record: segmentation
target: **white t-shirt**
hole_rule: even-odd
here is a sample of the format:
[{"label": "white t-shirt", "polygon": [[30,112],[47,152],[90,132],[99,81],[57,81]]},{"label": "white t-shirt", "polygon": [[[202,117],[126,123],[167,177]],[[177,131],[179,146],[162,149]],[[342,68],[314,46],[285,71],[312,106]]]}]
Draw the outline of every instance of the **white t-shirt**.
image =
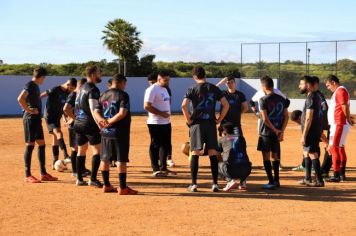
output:
[{"label": "white t-shirt", "polygon": [[[145,89],[144,102],[148,102],[152,104],[153,107],[160,111],[166,111],[170,114],[171,110],[170,109],[170,97],[166,88],[160,86],[156,83]],[[147,124],[169,124],[170,122],[170,118],[164,118],[161,116],[148,112],[148,115]]]}]

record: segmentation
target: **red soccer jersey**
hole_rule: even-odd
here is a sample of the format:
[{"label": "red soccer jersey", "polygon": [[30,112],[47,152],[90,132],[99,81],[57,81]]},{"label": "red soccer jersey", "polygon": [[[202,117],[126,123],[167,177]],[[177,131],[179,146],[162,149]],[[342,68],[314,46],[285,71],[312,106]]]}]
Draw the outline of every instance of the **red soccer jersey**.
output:
[{"label": "red soccer jersey", "polygon": [[342,109],[342,105],[345,104],[350,104],[350,97],[348,92],[345,87],[341,86],[339,86],[334,92],[331,99],[330,106],[328,112],[328,119],[330,124],[338,125],[342,125],[346,124],[346,116],[343,111]]}]

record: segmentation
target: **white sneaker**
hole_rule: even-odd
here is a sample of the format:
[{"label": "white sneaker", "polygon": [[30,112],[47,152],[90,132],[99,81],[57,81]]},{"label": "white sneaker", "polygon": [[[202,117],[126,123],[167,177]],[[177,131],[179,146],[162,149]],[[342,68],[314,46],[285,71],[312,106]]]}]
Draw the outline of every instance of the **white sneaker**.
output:
[{"label": "white sneaker", "polygon": [[241,182],[240,183],[240,184],[238,188],[238,189],[243,191],[247,190],[247,184],[246,180]]},{"label": "white sneaker", "polygon": [[170,167],[174,167],[175,165],[174,161],[171,159],[169,160],[167,160],[167,165]]},{"label": "white sneaker", "polygon": [[219,188],[217,184],[213,184],[212,187],[212,191],[214,192],[218,192],[219,190]]},{"label": "white sneaker", "polygon": [[230,180],[232,181],[227,182],[226,186],[222,189],[224,190],[222,191],[229,192],[238,185],[234,180]]},{"label": "white sneaker", "polygon": [[188,186],[187,191],[190,192],[197,192],[198,190],[197,189],[197,185],[195,184],[191,184],[193,185]]},{"label": "white sneaker", "polygon": [[168,174],[164,172],[160,171],[155,171],[157,172],[153,172],[152,176],[155,177],[167,177]]}]

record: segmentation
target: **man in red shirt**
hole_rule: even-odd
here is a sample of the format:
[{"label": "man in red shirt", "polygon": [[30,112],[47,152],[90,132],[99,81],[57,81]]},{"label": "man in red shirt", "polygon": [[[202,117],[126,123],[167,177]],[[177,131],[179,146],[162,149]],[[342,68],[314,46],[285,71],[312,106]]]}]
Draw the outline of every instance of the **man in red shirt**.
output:
[{"label": "man in red shirt", "polygon": [[332,155],[333,163],[334,176],[329,179],[329,182],[339,182],[345,180],[345,171],[347,158],[344,146],[346,139],[348,133],[350,128],[354,123],[350,114],[350,97],[348,92],[345,87],[340,85],[340,81],[337,77],[333,75],[329,75],[326,79],[326,86],[333,94],[330,102],[330,106],[328,112],[328,119],[330,126],[330,130],[329,151]]}]

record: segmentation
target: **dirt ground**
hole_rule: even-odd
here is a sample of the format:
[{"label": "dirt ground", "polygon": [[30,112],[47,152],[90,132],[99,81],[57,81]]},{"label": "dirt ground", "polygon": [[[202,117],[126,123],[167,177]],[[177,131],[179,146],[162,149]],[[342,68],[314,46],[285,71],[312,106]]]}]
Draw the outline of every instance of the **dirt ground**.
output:
[{"label": "dirt ground", "polygon": [[[188,139],[188,132],[182,116],[178,115],[172,117],[173,135],[173,158],[177,165],[174,169],[179,175],[161,179],[152,178],[148,153],[149,138],[145,116],[133,116],[130,158],[128,173],[128,183],[131,187],[140,191],[140,196],[120,196],[116,194],[104,194],[101,190],[90,187],[76,187],[70,173],[59,173],[49,169],[52,158],[50,140],[45,126],[46,140],[47,168],[51,174],[59,177],[59,181],[54,183],[28,184],[24,183],[23,153],[24,147],[22,122],[20,118],[0,119],[0,235],[76,235],[81,234],[94,235],[274,235],[356,235],[356,157],[356,128],[352,129],[348,137],[346,149],[349,157],[347,174],[348,182],[335,184],[327,183],[325,188],[309,188],[297,185],[297,181],[303,176],[303,172],[292,172],[291,168],[299,164],[301,160],[300,129],[295,123],[289,123],[282,146],[282,163],[286,168],[281,173],[281,188],[273,191],[261,190],[261,184],[266,183],[265,171],[261,170],[262,160],[261,154],[256,151],[257,135],[256,119],[251,113],[243,116],[242,123],[248,146],[248,153],[255,169],[248,180],[248,191],[244,192],[235,191],[231,193],[211,193],[211,178],[208,158],[200,158],[199,181],[199,193],[187,193],[186,188],[190,182],[188,159],[180,151],[180,145]],[[39,168],[35,150],[32,163],[33,174],[39,176]],[[118,176],[112,167],[110,178],[113,185],[118,186]],[[224,181],[219,180],[220,189],[224,187]],[[90,158],[87,158],[87,166],[90,167]],[[67,141],[67,130],[65,136]]]}]

